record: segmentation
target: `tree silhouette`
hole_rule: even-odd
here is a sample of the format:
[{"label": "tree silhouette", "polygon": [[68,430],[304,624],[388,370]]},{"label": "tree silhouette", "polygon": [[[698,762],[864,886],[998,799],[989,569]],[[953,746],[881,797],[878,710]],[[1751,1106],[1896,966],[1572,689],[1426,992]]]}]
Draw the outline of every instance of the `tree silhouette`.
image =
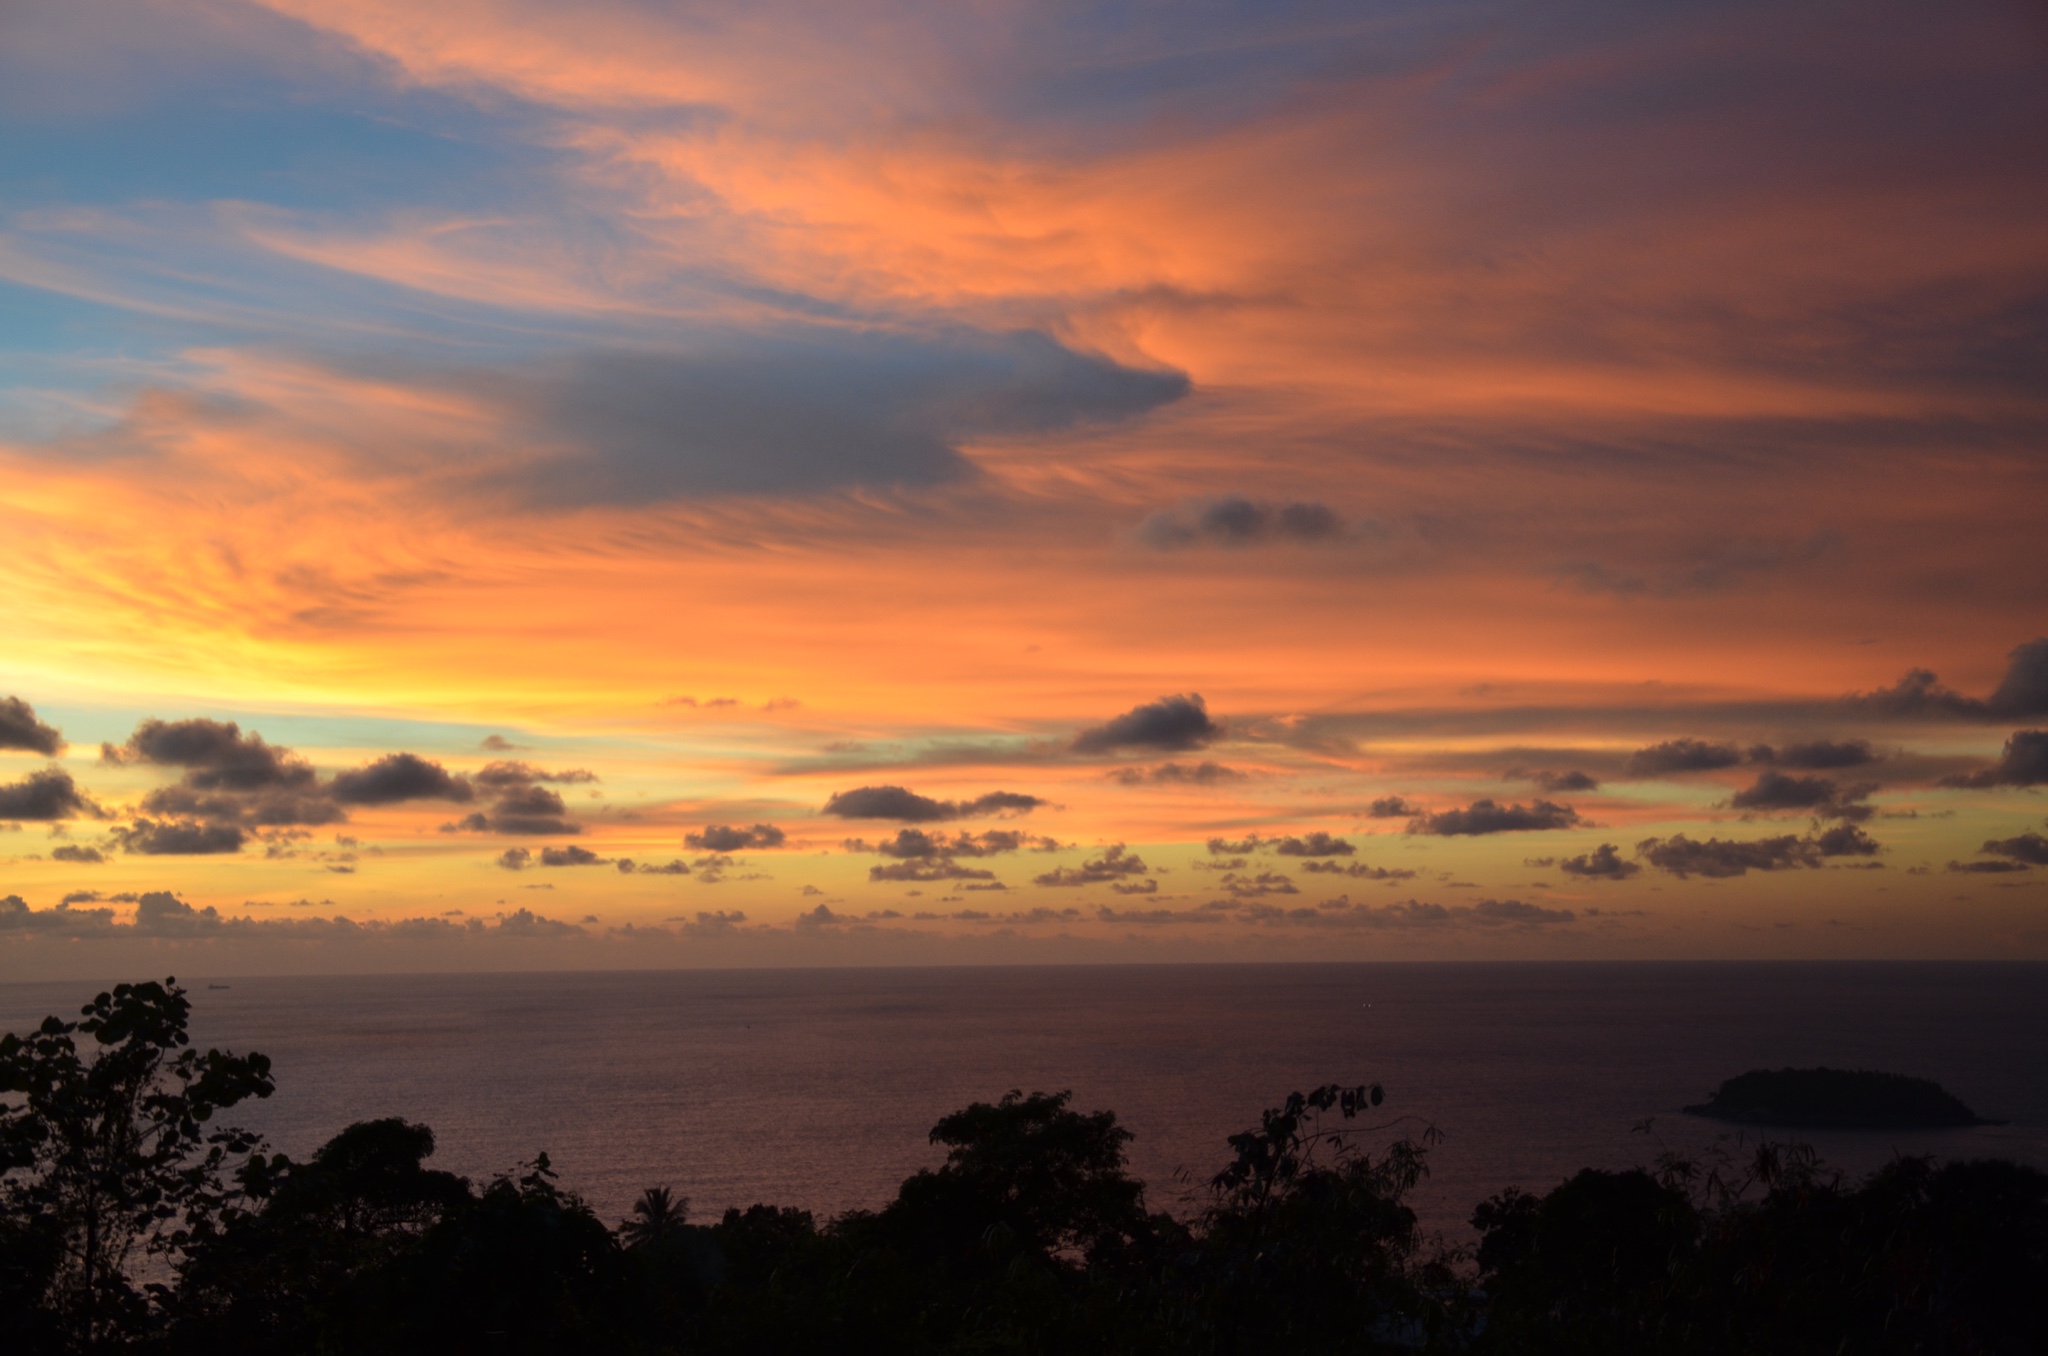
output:
[{"label": "tree silhouette", "polygon": [[[90,1351],[147,1328],[153,1316],[150,1293],[137,1285],[132,1270],[140,1255],[177,1255],[213,1233],[238,1192],[228,1182],[231,1159],[249,1154],[258,1141],[244,1130],[207,1128],[214,1114],[251,1096],[267,1097],[273,1089],[267,1057],[191,1049],[186,1025],[191,1006],[174,980],[121,985],[86,1004],[77,1023],[48,1018],[29,1036],[0,1036],[0,1194],[7,1208],[9,1244],[21,1246],[12,1284],[35,1297],[49,1320],[50,1338],[66,1349]],[[78,1036],[91,1037],[91,1058],[81,1055]]]}]

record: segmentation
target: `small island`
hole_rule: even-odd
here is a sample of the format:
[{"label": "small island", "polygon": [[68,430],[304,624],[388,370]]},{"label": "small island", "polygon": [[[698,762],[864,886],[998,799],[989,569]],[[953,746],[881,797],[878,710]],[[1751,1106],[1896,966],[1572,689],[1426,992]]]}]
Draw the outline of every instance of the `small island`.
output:
[{"label": "small island", "polygon": [[1683,1108],[1686,1114],[1752,1125],[1825,1129],[1927,1129],[1997,1124],[1983,1119],[1933,1080],[1865,1070],[1821,1068],[1753,1070],[1724,1081],[1708,1102]]}]

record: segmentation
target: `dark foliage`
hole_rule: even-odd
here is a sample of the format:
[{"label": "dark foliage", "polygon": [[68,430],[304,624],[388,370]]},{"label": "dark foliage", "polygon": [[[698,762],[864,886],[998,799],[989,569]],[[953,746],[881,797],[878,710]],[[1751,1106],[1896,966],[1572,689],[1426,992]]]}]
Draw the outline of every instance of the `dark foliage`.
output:
[{"label": "dark foliage", "polygon": [[[559,1185],[546,1155],[480,1187],[425,1166],[435,1147],[428,1127],[389,1118],[350,1125],[303,1164],[261,1153],[246,1134],[203,1128],[216,1110],[270,1090],[265,1060],[184,1049],[185,1000],[174,985],[136,985],[99,997],[82,1020],[0,1042],[0,1089],[27,1100],[0,1103],[0,1328],[8,1353],[135,1352],[281,1356],[805,1352],[919,1356],[1093,1352],[1151,1356],[1438,1351],[1605,1354],[2012,1353],[2048,1351],[2048,1176],[2011,1163],[1903,1160],[1853,1185],[1821,1171],[1809,1150],[1766,1146],[1745,1163],[1662,1158],[1653,1170],[1581,1172],[1542,1196],[1510,1190],[1478,1206],[1476,1251],[1423,1237],[1405,1198],[1423,1176],[1435,1131],[1391,1139],[1379,1086],[1326,1086],[1290,1096],[1228,1142],[1232,1156],[1185,1219],[1150,1210],[1124,1159],[1130,1136],[1109,1111],[1077,1112],[1068,1094],[1013,1092],[942,1117],[930,1134],[946,1161],[909,1178],[885,1207],[821,1221],[806,1211],[757,1205],[699,1225],[672,1187],[649,1188],[615,1229]],[[96,1061],[79,1059],[74,1031],[101,1043]]]}]

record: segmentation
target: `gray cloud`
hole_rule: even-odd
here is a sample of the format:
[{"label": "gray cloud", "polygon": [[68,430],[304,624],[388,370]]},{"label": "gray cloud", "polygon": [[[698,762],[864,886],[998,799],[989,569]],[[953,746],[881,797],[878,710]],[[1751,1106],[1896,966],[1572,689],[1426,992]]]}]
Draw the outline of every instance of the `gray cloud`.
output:
[{"label": "gray cloud", "polygon": [[1630,756],[1626,765],[1628,774],[1634,777],[1653,777],[1671,774],[1714,770],[1737,765],[1743,761],[1743,753],[1733,744],[1709,742],[1691,738],[1682,738],[1656,744],[1637,751]]},{"label": "gray cloud", "polygon": [[1999,717],[2020,718],[2048,715],[2048,638],[2038,638],[2018,646],[2008,653],[2008,671],[1987,702],[1990,712]]},{"label": "gray cloud", "polygon": [[708,825],[700,832],[685,834],[684,845],[692,849],[717,853],[727,853],[752,848],[769,849],[783,846],[786,836],[784,831],[772,825],[758,822],[749,828],[714,824]]},{"label": "gray cloud", "polygon": [[1815,836],[1812,840],[1816,849],[1822,857],[1875,856],[1882,850],[1881,845],[1869,837],[1857,824],[1849,823],[1835,826]]},{"label": "gray cloud", "polygon": [[189,820],[160,821],[140,817],[132,825],[114,828],[111,832],[113,838],[125,852],[142,855],[213,855],[239,852],[246,841],[245,830],[233,825],[203,823]]},{"label": "gray cloud", "polygon": [[53,821],[81,817],[99,817],[101,811],[77,786],[68,772],[59,767],[52,766],[29,774],[21,780],[0,785],[0,820]]},{"label": "gray cloud", "polygon": [[1370,866],[1362,862],[1310,861],[1303,862],[1300,868],[1304,873],[1319,874],[1340,874],[1350,878],[1389,882],[1415,878],[1419,872],[1410,869],[1390,868]]},{"label": "gray cloud", "polygon": [[1354,855],[1355,849],[1347,840],[1335,837],[1323,831],[1314,831],[1304,836],[1283,838],[1271,843],[1272,848],[1278,855],[1309,858],[1320,858]]},{"label": "gray cloud", "polygon": [[469,781],[451,774],[439,764],[404,751],[382,757],[362,768],[335,774],[328,786],[329,795],[338,803],[354,805],[385,805],[417,800],[437,800],[467,803],[475,797]]},{"label": "gray cloud", "polygon": [[1424,812],[1401,796],[1389,796],[1376,799],[1371,802],[1366,811],[1367,817],[1376,819],[1407,818],[1418,816]]},{"label": "gray cloud", "polygon": [[1614,844],[1601,844],[1594,852],[1562,860],[1557,868],[1569,875],[1587,879],[1622,880],[1637,874],[1641,869],[1639,865],[1621,858]]},{"label": "gray cloud", "polygon": [[1970,697],[1943,684],[1934,672],[1923,667],[1911,670],[1890,687],[1850,696],[1843,703],[1853,709],[1896,718],[2020,719],[2048,714],[2048,638],[2040,638],[2020,644],[2008,653],[2008,668],[1999,685],[1986,701]]},{"label": "gray cloud", "polygon": [[79,864],[104,864],[107,859],[99,849],[94,847],[70,844],[56,847],[51,854],[53,860]]},{"label": "gray cloud", "polygon": [[620,858],[616,864],[617,870],[623,874],[669,875],[684,876],[691,874],[691,866],[676,858],[664,865],[658,865],[651,863],[637,863],[631,858]]},{"label": "gray cloud", "polygon": [[1567,909],[1554,909],[1515,899],[1502,900],[1484,899],[1471,906],[1471,917],[1474,922],[1489,926],[1541,926],[1555,924],[1567,924],[1575,921],[1576,913]]},{"label": "gray cloud", "polygon": [[347,811],[325,796],[320,788],[303,789],[297,786],[261,787],[246,791],[204,791],[193,788],[188,778],[172,786],[155,789],[145,795],[140,807],[149,815],[178,818],[199,818],[211,822],[266,827],[317,825],[341,822],[347,818]]},{"label": "gray cloud", "polygon": [[529,849],[522,847],[506,848],[495,860],[497,865],[504,869],[516,871],[526,869],[532,862],[533,855]]},{"label": "gray cloud", "polygon": [[1080,732],[1070,746],[1079,753],[1104,753],[1129,748],[1149,748],[1164,751],[1186,751],[1203,747],[1225,733],[1209,716],[1203,698],[1197,693],[1165,696],[1154,702],[1139,705],[1101,725]]},{"label": "gray cloud", "polygon": [[1148,516],[1138,528],[1139,539],[1156,548],[1169,549],[1202,545],[1240,547],[1276,542],[1323,543],[1343,538],[1347,525],[1335,511],[1318,502],[1267,503],[1254,501],[1239,494],[1191,501],[1173,509],[1161,509]]},{"label": "gray cloud", "polygon": [[1353,902],[1343,895],[1313,907],[1285,908],[1262,904],[1245,905],[1240,914],[1245,920],[1266,926],[1345,930],[1437,930],[1460,927],[1536,929],[1574,924],[1577,915],[1568,909],[1554,909],[1518,900],[1484,899],[1470,906],[1448,906],[1412,900],[1377,907]]},{"label": "gray cloud", "polygon": [[2048,837],[2032,831],[2011,838],[1999,840],[1987,840],[1978,851],[1995,855],[2030,866],[2048,866]]},{"label": "gray cloud", "polygon": [[17,697],[10,696],[0,700],[0,750],[16,750],[55,756],[65,747],[65,741],[57,729],[41,721],[28,703]]},{"label": "gray cloud", "polygon": [[1506,832],[1554,830],[1579,826],[1584,821],[1572,807],[1539,799],[1526,807],[1519,804],[1501,805],[1490,799],[1479,799],[1466,808],[1422,814],[1410,822],[1407,831],[1412,834],[1439,836],[1472,836]]},{"label": "gray cloud", "polygon": [[992,870],[961,865],[951,857],[919,858],[871,866],[868,878],[874,882],[928,882],[946,880],[971,880],[988,881],[996,879]]},{"label": "gray cloud", "polygon": [[1759,744],[1751,749],[1749,755],[1752,762],[1775,765],[1799,770],[1837,770],[1866,765],[1879,759],[1869,741],[1859,739],[1840,742],[1821,740],[1792,744],[1781,747]]},{"label": "gray cloud", "polygon": [[1867,783],[1843,789],[1831,778],[1795,776],[1767,768],[1752,785],[1735,793],[1729,802],[1733,808],[1765,812],[1806,810],[1822,818],[1866,819],[1875,811],[1863,802],[1875,787]]},{"label": "gray cloud", "polygon": [[1042,334],[957,331],[920,337],[884,330],[849,331],[819,327],[805,335],[723,336],[717,345],[684,352],[599,351],[558,358],[508,370],[459,374],[441,379],[502,407],[530,437],[530,452],[513,468],[485,474],[485,483],[547,508],[606,503],[637,504],[687,495],[816,493],[854,486],[930,485],[972,477],[975,468],[955,450],[961,440],[1127,419],[1179,398],[1189,386],[1180,374],[1141,371],[1071,350]]},{"label": "gray cloud", "polygon": [[2048,730],[2017,731],[2008,739],[1996,764],[1976,772],[1943,778],[1940,785],[1963,788],[1986,788],[2002,786],[2026,787],[2048,783]]},{"label": "gray cloud", "polygon": [[1770,871],[1817,866],[1821,854],[1814,841],[1794,835],[1744,841],[1713,838],[1698,842],[1681,833],[1666,839],[1649,838],[1637,845],[1638,853],[1660,869],[1682,878],[1698,875],[1709,878],[1739,877],[1751,870]]},{"label": "gray cloud", "polygon": [[845,845],[849,851],[869,852],[904,860],[929,859],[941,857],[983,857],[1016,851],[1028,844],[1036,844],[1036,850],[1055,850],[1059,845],[1049,838],[1037,838],[1014,831],[991,830],[976,834],[960,832],[949,841],[942,832],[935,835],[919,829],[900,829],[893,838],[871,845],[860,839],[848,840]]},{"label": "gray cloud", "polygon": [[1945,869],[1951,872],[1982,874],[2002,874],[2023,872],[2031,869],[2026,863],[2009,860],[1993,860],[1975,861],[1967,863],[1951,860],[1946,865]]},{"label": "gray cloud", "polygon": [[69,900],[47,910],[35,911],[18,895],[0,896],[0,933],[52,933],[75,935],[105,932],[113,926],[113,910],[104,908],[73,909]]},{"label": "gray cloud", "polygon": [[140,722],[124,746],[101,745],[102,759],[114,763],[147,763],[186,768],[185,784],[195,791],[248,792],[278,787],[299,789],[312,788],[316,779],[312,766],[289,749],[267,744],[259,734],[242,735],[237,723],[202,718],[170,722],[152,718]]},{"label": "gray cloud", "polygon": [[520,760],[492,761],[473,775],[473,782],[491,792],[545,782],[568,784],[593,783],[600,780],[595,773],[582,769],[550,771]]},{"label": "gray cloud", "polygon": [[1601,783],[1592,774],[1576,769],[1564,771],[1511,769],[1505,776],[1510,779],[1531,781],[1544,791],[1554,793],[1587,792],[1597,790]]},{"label": "gray cloud", "polygon": [[897,785],[864,786],[830,796],[821,813],[843,818],[892,820],[915,823],[1027,812],[1048,803],[1039,797],[1006,791],[990,792],[967,802],[943,801],[917,794]]},{"label": "gray cloud", "polygon": [[1047,887],[1080,887],[1144,875],[1149,869],[1141,858],[1127,852],[1124,845],[1120,843],[1108,847],[1100,858],[1087,860],[1079,867],[1061,867],[1035,877],[1034,884]]},{"label": "gray cloud", "polygon": [[441,826],[441,832],[483,832],[530,836],[541,836],[580,833],[581,826],[567,818],[566,806],[559,794],[546,787],[529,785],[511,790],[498,798],[488,813],[474,812],[460,820]]},{"label": "gray cloud", "polygon": [[546,867],[568,867],[610,865],[613,859],[604,858],[590,850],[574,844],[561,847],[543,847],[539,854],[539,865]]},{"label": "gray cloud", "polygon": [[1119,783],[1128,786],[1147,784],[1179,784],[1203,786],[1245,780],[1248,774],[1206,759],[1195,766],[1170,762],[1149,769],[1131,768],[1119,769],[1110,775]]}]

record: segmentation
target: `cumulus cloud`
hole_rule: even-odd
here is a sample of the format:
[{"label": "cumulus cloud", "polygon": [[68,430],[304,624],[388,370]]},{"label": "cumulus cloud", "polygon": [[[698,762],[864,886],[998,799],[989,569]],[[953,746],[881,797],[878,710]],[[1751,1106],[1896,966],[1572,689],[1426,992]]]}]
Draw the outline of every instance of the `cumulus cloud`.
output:
[{"label": "cumulus cloud", "polygon": [[1249,774],[1212,761],[1205,760],[1194,765],[1169,762],[1147,770],[1133,767],[1119,769],[1109,775],[1120,784],[1130,786],[1149,784],[1172,784],[1206,786],[1245,780]]},{"label": "cumulus cloud", "polygon": [[53,860],[77,864],[104,864],[107,859],[102,851],[95,847],[72,844],[65,844],[54,849],[51,854]]},{"label": "cumulus cloud", "polygon": [[1268,543],[1325,543],[1343,538],[1347,529],[1342,518],[1326,505],[1312,501],[1281,503],[1256,501],[1237,495],[1189,501],[1175,508],[1155,511],[1140,524],[1138,538],[1157,549],[1169,549],[1202,546],[1242,547]]},{"label": "cumulus cloud", "polygon": [[501,852],[495,860],[497,865],[504,869],[516,871],[525,869],[532,864],[533,854],[529,849],[522,847],[511,847]]},{"label": "cumulus cloud", "polygon": [[592,784],[600,779],[595,773],[582,769],[547,770],[521,760],[502,760],[489,763],[473,775],[474,782],[489,793],[544,782],[564,784]]},{"label": "cumulus cloud", "polygon": [[988,793],[965,802],[943,801],[917,794],[899,785],[864,786],[832,795],[820,812],[843,818],[892,820],[913,823],[1024,813],[1048,803],[1041,798],[1026,794],[1001,791]]},{"label": "cumulus cloud", "polygon": [[1504,775],[1509,779],[1530,781],[1546,792],[1557,793],[1584,792],[1597,790],[1600,784],[1597,778],[1586,772],[1574,769],[1565,771],[1512,769]]},{"label": "cumulus cloud", "polygon": [[1602,844],[1591,853],[1564,859],[1558,863],[1558,869],[1569,875],[1587,879],[1624,880],[1639,873],[1641,869],[1637,863],[1620,858],[1616,845]]},{"label": "cumulus cloud", "polygon": [[1120,842],[1107,848],[1100,858],[1085,860],[1080,867],[1061,867],[1033,878],[1036,885],[1047,887],[1080,887],[1145,875],[1149,869],[1141,858],[1128,852]]},{"label": "cumulus cloud", "polygon": [[1223,735],[1224,729],[1209,717],[1204,700],[1199,693],[1170,695],[1150,703],[1141,704],[1099,726],[1084,730],[1076,736],[1071,745],[1073,751],[1086,754],[1105,753],[1132,748],[1144,748],[1170,752],[1188,751],[1203,747]]},{"label": "cumulus cloud", "polygon": [[1584,822],[1573,807],[1538,799],[1528,806],[1517,804],[1500,805],[1491,799],[1480,799],[1463,809],[1454,809],[1419,815],[1408,824],[1408,833],[1437,836],[1473,836],[1505,832],[1555,830],[1579,826]]},{"label": "cumulus cloud", "polygon": [[467,803],[475,797],[469,781],[449,773],[441,764],[402,751],[384,756],[362,768],[335,774],[327,789],[333,800],[345,805],[385,805],[417,800],[438,800]]},{"label": "cumulus cloud", "polygon": [[31,706],[18,697],[10,696],[0,700],[0,750],[14,750],[55,756],[66,746],[60,731],[40,720]]},{"label": "cumulus cloud", "polygon": [[1816,817],[1856,820],[1868,819],[1875,810],[1865,802],[1876,786],[1866,783],[1844,788],[1832,779],[1814,776],[1794,776],[1772,768],[1762,772],[1751,786],[1736,792],[1729,802],[1733,808],[1767,813],[1786,811],[1811,811]]},{"label": "cumulus cloud", "polygon": [[460,820],[442,826],[442,832],[485,832],[514,835],[537,836],[580,833],[581,826],[567,818],[566,806],[559,794],[544,786],[526,785],[509,790],[498,797],[488,813],[474,812]]},{"label": "cumulus cloud", "polygon": [[1882,850],[1880,845],[1856,824],[1848,823],[1835,826],[1813,837],[1814,846],[1822,857],[1875,856]]},{"label": "cumulus cloud", "polygon": [[11,894],[0,898],[0,934],[55,933],[65,935],[77,935],[105,932],[114,925],[113,911],[107,908],[73,909],[69,900],[50,909],[38,911],[32,908],[18,895]]},{"label": "cumulus cloud", "polygon": [[1812,840],[1792,834],[1757,840],[1695,840],[1681,833],[1666,839],[1645,839],[1636,848],[1655,867],[1684,879],[1694,875],[1716,879],[1742,876],[1751,870],[1772,871],[1818,866],[1821,853]]},{"label": "cumulus cloud", "polygon": [[1367,817],[1376,819],[1409,818],[1421,815],[1423,811],[1401,796],[1388,796],[1375,799],[1368,806],[1366,812]]},{"label": "cumulus cloud", "polygon": [[677,858],[660,865],[644,862],[636,863],[632,858],[620,858],[616,864],[618,871],[624,874],[639,874],[684,876],[691,874],[691,867]]},{"label": "cumulus cloud", "polygon": [[1750,750],[1750,761],[1801,770],[1837,770],[1866,765],[1879,759],[1869,741],[1858,739],[1839,742],[1823,740],[1790,744],[1782,747],[1760,744]]},{"label": "cumulus cloud", "polygon": [[1277,855],[1308,858],[1322,858],[1354,855],[1355,849],[1347,840],[1333,836],[1323,831],[1314,831],[1303,836],[1282,838],[1270,844]]},{"label": "cumulus cloud", "polygon": [[2048,866],[2048,837],[2032,831],[2010,838],[1986,841],[1978,851],[1994,855],[2029,866]]},{"label": "cumulus cloud", "polygon": [[1388,882],[1415,878],[1419,874],[1414,870],[1371,866],[1362,862],[1346,862],[1310,860],[1303,862],[1300,869],[1305,873],[1318,874],[1339,874],[1352,878]]},{"label": "cumulus cloud", "polygon": [[1036,850],[1056,850],[1058,846],[1052,839],[1003,830],[989,830],[978,834],[961,832],[948,839],[944,833],[934,834],[915,828],[899,830],[895,836],[872,845],[861,839],[848,840],[845,845],[849,851],[874,853],[900,859],[927,859],[941,857],[983,857],[1016,851],[1028,844],[1036,844]]},{"label": "cumulus cloud", "polygon": [[927,882],[947,880],[969,880],[988,881],[996,879],[992,870],[961,865],[949,856],[906,860],[872,866],[869,870],[869,879],[874,882]]},{"label": "cumulus cloud", "polygon": [[125,852],[143,855],[215,855],[239,852],[247,839],[243,828],[229,824],[211,824],[191,820],[165,821],[139,818],[130,825],[112,829],[111,836]]},{"label": "cumulus cloud", "polygon": [[312,765],[291,750],[269,744],[258,734],[243,735],[237,722],[221,722],[203,718],[175,721],[142,720],[123,746],[101,745],[102,760],[112,763],[145,763],[186,768],[185,785],[196,791],[247,792],[276,787],[310,789],[316,780]]},{"label": "cumulus cloud", "polygon": [[1655,777],[1673,774],[1715,770],[1737,765],[1743,761],[1743,753],[1734,744],[1709,742],[1691,738],[1681,738],[1649,746],[1632,753],[1625,768],[1631,777]]},{"label": "cumulus cloud", "polygon": [[1292,880],[1285,875],[1273,872],[1261,872],[1254,875],[1245,875],[1235,872],[1225,872],[1219,883],[1220,887],[1232,896],[1240,898],[1250,898],[1276,894],[1297,894],[1299,890]]},{"label": "cumulus cloud", "polygon": [[574,844],[561,847],[543,847],[539,854],[538,863],[544,867],[564,867],[610,865],[611,861],[586,848]]},{"label": "cumulus cloud", "polygon": [[2022,644],[2009,652],[2007,673],[1986,703],[1992,715],[2008,718],[2023,718],[2048,715],[2048,638],[2039,638]]},{"label": "cumulus cloud", "polygon": [[69,773],[60,767],[53,766],[35,772],[16,782],[0,784],[0,821],[10,820],[47,822],[82,817],[100,817],[101,811],[78,787]]},{"label": "cumulus cloud", "polygon": [[123,745],[102,744],[101,757],[110,763],[173,766],[185,769],[180,782],[148,792],[140,806],[145,815],[162,819],[192,819],[219,827],[254,828],[345,822],[350,805],[386,805],[425,798],[465,802],[473,798],[470,784],[437,764],[409,753],[394,753],[320,783],[311,764],[292,750],[267,743],[260,734],[242,732],[237,723],[200,718],[180,721],[144,720]]},{"label": "cumulus cloud", "polygon": [[683,845],[695,850],[723,853],[733,852],[752,848],[769,849],[783,846],[786,836],[784,831],[770,824],[758,823],[748,828],[714,824],[708,825],[700,832],[686,834]]},{"label": "cumulus cloud", "polygon": [[1991,766],[1972,773],[1942,778],[1942,786],[1979,789],[2003,786],[2026,787],[2048,783],[2048,730],[2017,731],[2008,739],[1997,762]]},{"label": "cumulus cloud", "polygon": [[1284,908],[1262,904],[1246,905],[1239,915],[1247,921],[1270,927],[1296,927],[1336,930],[1439,930],[1462,927],[1533,930],[1573,924],[1578,916],[1571,910],[1550,908],[1518,900],[1485,899],[1469,906],[1447,906],[1414,900],[1377,906],[1356,903],[1341,895],[1313,907]]}]

